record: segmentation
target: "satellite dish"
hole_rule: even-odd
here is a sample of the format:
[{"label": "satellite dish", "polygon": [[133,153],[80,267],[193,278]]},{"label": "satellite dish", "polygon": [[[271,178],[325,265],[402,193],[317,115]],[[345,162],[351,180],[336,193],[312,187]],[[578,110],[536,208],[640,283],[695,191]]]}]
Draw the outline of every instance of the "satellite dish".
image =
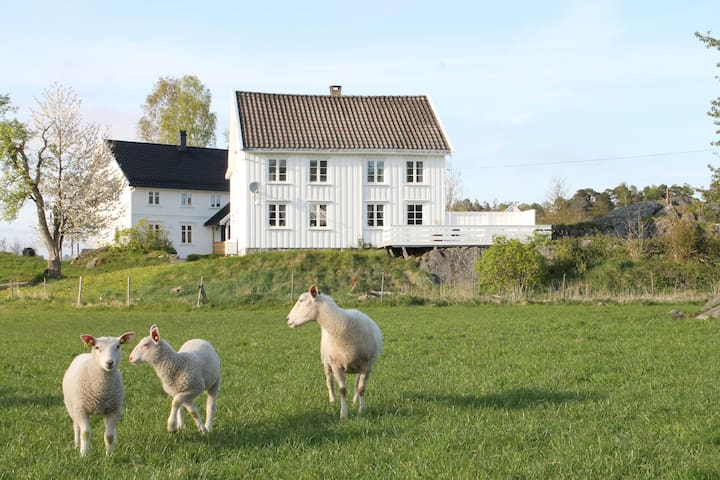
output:
[{"label": "satellite dish", "polygon": [[252,193],[257,193],[259,189],[259,185],[258,182],[254,181],[249,184],[249,191]]}]

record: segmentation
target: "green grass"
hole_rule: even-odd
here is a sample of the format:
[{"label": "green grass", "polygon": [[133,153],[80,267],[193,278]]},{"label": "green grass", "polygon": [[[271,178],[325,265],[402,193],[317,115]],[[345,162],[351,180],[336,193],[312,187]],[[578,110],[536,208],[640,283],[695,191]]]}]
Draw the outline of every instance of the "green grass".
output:
[{"label": "green grass", "polygon": [[[719,322],[670,317],[672,307],[693,314],[698,305],[509,305],[430,307],[373,307],[366,309],[384,331],[385,348],[367,388],[368,412],[361,418],[353,408],[347,421],[339,421],[339,407],[328,404],[319,357],[319,328],[313,324],[292,331],[285,326],[286,308],[174,312],[163,308],[140,310],[49,308],[21,304],[0,304],[0,345],[3,367],[0,371],[0,478],[160,478],[164,479],[235,478],[716,478],[720,477],[720,367]],[[126,385],[125,416],[118,426],[119,441],[112,457],[104,458],[101,421],[95,418],[90,456],[82,459],[72,445],[72,427],[61,398],[60,381],[73,356],[82,351],[79,334],[116,335],[133,328],[140,339],[156,321],[166,339],[177,348],[190,337],[204,337],[214,344],[222,359],[224,382],[218,400],[215,430],[204,438],[189,424],[175,436],[164,431],[170,404],[150,366],[130,366],[126,357],[137,340],[126,346],[121,367]]]}]

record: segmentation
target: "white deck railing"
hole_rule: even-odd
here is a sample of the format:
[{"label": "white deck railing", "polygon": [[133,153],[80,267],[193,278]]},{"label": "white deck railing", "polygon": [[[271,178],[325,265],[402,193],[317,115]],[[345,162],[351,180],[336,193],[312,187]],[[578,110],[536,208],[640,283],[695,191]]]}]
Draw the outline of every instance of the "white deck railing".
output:
[{"label": "white deck railing", "polygon": [[444,246],[487,246],[493,244],[493,239],[500,236],[510,239],[525,241],[532,237],[536,233],[551,234],[551,225],[487,225],[483,226],[475,225],[398,225],[384,227],[381,247],[421,247]]}]

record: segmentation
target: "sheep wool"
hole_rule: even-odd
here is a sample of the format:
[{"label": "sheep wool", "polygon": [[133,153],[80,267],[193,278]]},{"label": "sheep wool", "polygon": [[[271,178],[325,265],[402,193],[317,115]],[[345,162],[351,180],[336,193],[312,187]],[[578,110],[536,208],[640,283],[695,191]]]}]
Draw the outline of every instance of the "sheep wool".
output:
[{"label": "sheep wool", "polygon": [[103,415],[105,424],[105,432],[104,441],[107,455],[112,454],[116,441],[116,425],[121,417],[124,397],[124,387],[119,367],[121,359],[120,346],[130,341],[134,336],[134,332],[128,332],[118,337],[102,337],[96,338],[91,335],[80,335],[84,345],[91,348],[91,353],[80,354],[75,357],[63,376],[62,389],[65,405],[73,423],[75,445],[80,448],[80,453],[83,457],[89,453],[91,430],[90,419],[92,415]]},{"label": "sheep wool", "polygon": [[[174,433],[183,426],[182,406],[188,411],[200,432],[204,434],[212,430],[217,398],[221,381],[221,371],[219,355],[207,340],[195,339],[185,342],[177,352],[160,336],[157,324],[150,327],[150,335],[142,339],[131,352],[129,360],[132,365],[147,363],[151,365],[162,382],[164,391],[172,397],[171,410],[167,423],[168,432]],[[206,419],[204,424],[193,400],[204,391],[207,391],[206,410]]]},{"label": "sheep wool", "polygon": [[290,328],[295,328],[312,321],[317,322],[321,327],[321,358],[324,368],[329,399],[331,403],[335,402],[334,384],[333,379],[338,383],[340,393],[341,407],[340,418],[348,418],[347,389],[345,378],[346,373],[357,374],[352,404],[359,403],[358,412],[363,413],[365,409],[365,394],[366,384],[374,364],[380,355],[382,347],[382,334],[376,323],[364,313],[354,309],[343,309],[337,306],[332,298],[319,292],[316,285],[312,285],[309,290],[301,295],[287,317],[287,323]]}]

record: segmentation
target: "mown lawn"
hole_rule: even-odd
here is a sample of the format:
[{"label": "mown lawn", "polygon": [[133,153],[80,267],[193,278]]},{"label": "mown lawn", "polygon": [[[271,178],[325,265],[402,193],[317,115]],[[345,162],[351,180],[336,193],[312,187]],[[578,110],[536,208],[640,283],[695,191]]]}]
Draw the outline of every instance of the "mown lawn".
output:
[{"label": "mown lawn", "polygon": [[[720,478],[720,375],[719,322],[669,316],[671,308],[693,313],[698,305],[546,305],[418,307],[372,307],[365,310],[379,323],[385,338],[384,351],[368,384],[368,413],[360,418],[352,408],[348,421],[339,421],[339,407],[328,404],[319,357],[319,327],[313,324],[291,331],[285,324],[286,309],[169,311],[22,306],[0,305],[0,409],[0,478],[136,478],[140,479],[269,478]],[[125,415],[118,427],[119,440],[113,457],[104,457],[101,420],[95,419],[90,456],[81,459],[72,444],[72,426],[61,399],[60,380],[72,357],[83,350],[79,334],[117,335],[134,329],[138,337],[125,348],[122,370],[126,387]],[[126,355],[155,321],[166,339],[177,348],[188,338],[204,337],[214,344],[222,359],[224,383],[220,392],[214,432],[202,438],[186,418],[186,428],[174,436],[164,431],[170,403],[150,366],[130,366]],[[204,413],[204,395],[198,404]]]}]

